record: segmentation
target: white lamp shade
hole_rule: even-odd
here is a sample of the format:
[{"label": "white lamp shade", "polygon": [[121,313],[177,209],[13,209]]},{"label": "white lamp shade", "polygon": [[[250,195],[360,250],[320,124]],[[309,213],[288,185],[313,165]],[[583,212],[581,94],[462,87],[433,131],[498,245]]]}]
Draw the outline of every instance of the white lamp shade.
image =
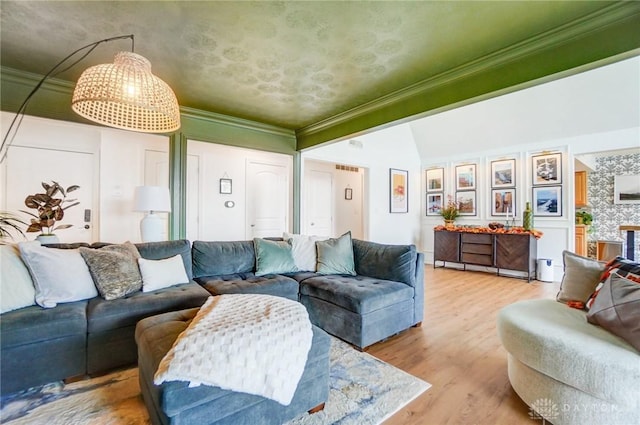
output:
[{"label": "white lamp shade", "polygon": [[171,212],[170,193],[168,188],[160,186],[140,186],[135,188],[134,205],[134,211],[149,212]]}]

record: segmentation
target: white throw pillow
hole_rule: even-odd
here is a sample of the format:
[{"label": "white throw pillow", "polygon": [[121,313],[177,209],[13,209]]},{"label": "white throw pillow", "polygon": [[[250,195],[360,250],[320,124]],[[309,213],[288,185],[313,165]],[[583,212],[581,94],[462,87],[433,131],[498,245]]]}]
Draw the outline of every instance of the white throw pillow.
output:
[{"label": "white throw pillow", "polygon": [[35,305],[35,290],[34,285],[28,270],[21,259],[17,245],[9,244],[5,245],[0,245],[0,313],[4,313],[10,311],[30,306]]},{"label": "white throw pillow", "polygon": [[139,257],[138,261],[143,283],[142,292],[148,292],[184,283],[188,283],[189,279],[187,275],[181,255],[178,254],[173,257],[160,260],[150,260]]},{"label": "white throw pillow", "polygon": [[315,272],[316,270],[317,256],[315,241],[323,241],[329,239],[326,237],[301,235],[284,232],[283,237],[284,240],[291,240],[292,248],[292,252],[295,264],[299,271],[306,271]]},{"label": "white throw pillow", "polygon": [[47,308],[53,308],[59,303],[72,302],[96,297],[98,293],[86,263],[77,249],[59,249],[42,247],[39,241],[31,241],[29,242],[20,242],[18,246],[23,260],[29,269],[35,288],[35,300],[38,305]]}]

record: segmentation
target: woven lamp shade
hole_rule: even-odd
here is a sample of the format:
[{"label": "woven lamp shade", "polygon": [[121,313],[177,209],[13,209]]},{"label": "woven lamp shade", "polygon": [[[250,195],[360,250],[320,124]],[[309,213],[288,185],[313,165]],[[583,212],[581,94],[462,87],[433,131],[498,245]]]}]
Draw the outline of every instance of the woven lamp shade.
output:
[{"label": "woven lamp shade", "polygon": [[180,116],[179,107],[175,94],[166,83],[151,73],[151,64],[146,58],[131,52],[121,52],[115,55],[114,63],[97,65],[86,69],[79,79],[74,90],[72,101],[72,109],[81,116],[98,123],[117,128],[150,133],[165,133],[172,132],[180,128]]}]

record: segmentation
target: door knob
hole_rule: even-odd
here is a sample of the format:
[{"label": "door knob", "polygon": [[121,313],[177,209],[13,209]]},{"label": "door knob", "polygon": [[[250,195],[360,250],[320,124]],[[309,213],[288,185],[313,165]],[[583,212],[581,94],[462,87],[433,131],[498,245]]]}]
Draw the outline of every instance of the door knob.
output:
[{"label": "door knob", "polygon": [[90,229],[90,225],[86,224],[84,225],[84,229]]}]

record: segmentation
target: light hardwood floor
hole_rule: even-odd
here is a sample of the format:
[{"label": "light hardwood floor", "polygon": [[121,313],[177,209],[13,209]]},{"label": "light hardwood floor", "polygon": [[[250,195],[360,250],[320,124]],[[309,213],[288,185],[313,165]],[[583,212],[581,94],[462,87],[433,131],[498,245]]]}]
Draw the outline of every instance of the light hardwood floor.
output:
[{"label": "light hardwood floor", "polygon": [[386,421],[384,425],[442,425],[446,424],[489,425],[537,424],[529,416],[529,409],[512,390],[507,377],[506,352],[500,344],[496,328],[497,313],[500,308],[518,300],[538,298],[555,298],[559,284],[500,277],[490,273],[437,268],[427,265],[425,269],[425,316],[421,327],[408,330],[386,341],[370,346],[368,353],[432,384],[430,389]]}]

